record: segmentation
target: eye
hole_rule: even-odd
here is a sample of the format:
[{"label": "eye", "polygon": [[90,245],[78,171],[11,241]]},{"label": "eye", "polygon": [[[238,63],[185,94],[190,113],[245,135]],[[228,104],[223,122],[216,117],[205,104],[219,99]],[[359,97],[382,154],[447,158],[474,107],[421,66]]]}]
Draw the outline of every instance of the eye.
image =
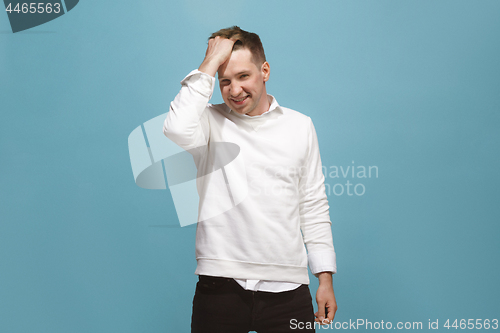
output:
[{"label": "eye", "polygon": [[229,84],[230,82],[230,81],[226,79],[222,79],[224,80],[220,81],[220,85],[223,85],[224,86]]},{"label": "eye", "polygon": [[243,74],[239,77],[241,78],[245,78],[249,76],[248,74]]}]

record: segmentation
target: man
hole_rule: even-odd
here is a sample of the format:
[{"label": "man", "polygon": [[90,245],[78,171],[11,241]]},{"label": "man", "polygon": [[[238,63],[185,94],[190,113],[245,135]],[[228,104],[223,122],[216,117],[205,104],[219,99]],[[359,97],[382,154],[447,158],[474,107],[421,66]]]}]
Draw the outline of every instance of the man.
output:
[{"label": "man", "polygon": [[[329,208],[326,196],[316,133],[310,118],[296,111],[280,106],[272,95],[267,95],[266,84],[271,73],[259,36],[234,27],[217,31],[210,37],[205,57],[201,65],[181,81],[182,89],[171,104],[163,129],[165,135],[192,154],[200,175],[210,175],[214,164],[213,151],[219,142],[235,143],[239,148],[239,156],[245,161],[230,173],[224,173],[225,184],[213,185],[216,177],[197,184],[200,195],[200,207],[215,208],[223,199],[217,192],[230,182],[234,190],[248,187],[248,195],[230,210],[197,223],[196,252],[198,281],[193,301],[192,332],[246,332],[254,330],[260,333],[271,332],[314,332],[313,323],[331,323],[337,309],[332,282],[332,274],[336,272],[335,255],[330,227]],[[318,310],[314,315],[309,288],[307,265],[320,282],[316,295]],[[215,105],[209,103],[214,88],[216,72],[224,103]]]}]

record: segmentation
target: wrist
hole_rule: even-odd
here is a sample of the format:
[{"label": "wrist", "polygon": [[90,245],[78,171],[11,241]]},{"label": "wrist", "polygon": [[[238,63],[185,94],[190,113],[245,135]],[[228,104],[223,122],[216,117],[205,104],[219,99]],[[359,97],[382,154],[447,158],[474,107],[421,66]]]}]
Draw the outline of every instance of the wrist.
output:
[{"label": "wrist", "polygon": [[220,62],[215,59],[207,58],[206,57],[200,66],[199,66],[198,70],[214,77],[217,72],[219,67],[220,67]]},{"label": "wrist", "polygon": [[321,272],[317,274],[318,280],[319,278],[319,283],[321,284],[323,283],[332,284],[333,279],[332,278],[332,272]]}]

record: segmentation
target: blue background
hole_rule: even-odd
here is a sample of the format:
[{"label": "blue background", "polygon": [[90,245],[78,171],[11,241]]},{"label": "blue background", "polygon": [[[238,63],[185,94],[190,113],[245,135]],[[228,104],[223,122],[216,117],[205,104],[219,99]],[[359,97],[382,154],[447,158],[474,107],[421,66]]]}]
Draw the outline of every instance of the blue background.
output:
[{"label": "blue background", "polygon": [[[406,0],[354,1],[195,1],[108,1],[86,0],[62,17],[24,32],[12,34],[6,12],[0,15],[0,332],[189,332],[192,298],[195,286],[194,227],[180,228],[169,191],[140,189],[134,182],[127,145],[128,134],[140,124],[167,111],[183,77],[202,62],[209,33],[235,24],[260,35],[272,70],[268,90],[281,104],[309,115],[315,123],[324,166],[378,166],[379,174],[368,179],[326,177],[327,184],[363,183],[367,191],[362,196],[329,194],[338,267],[334,282],[339,309],[335,320],[421,321],[426,329],[428,320],[465,319],[500,319],[499,240],[500,46],[500,1],[410,1]],[[318,280],[311,276],[313,297]],[[213,102],[222,102],[217,88]]]}]

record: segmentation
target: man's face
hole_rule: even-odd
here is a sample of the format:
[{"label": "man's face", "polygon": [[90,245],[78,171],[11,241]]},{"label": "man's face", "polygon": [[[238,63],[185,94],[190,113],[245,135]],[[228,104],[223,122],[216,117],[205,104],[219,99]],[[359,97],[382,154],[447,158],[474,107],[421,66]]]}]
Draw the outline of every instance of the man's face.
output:
[{"label": "man's face", "polygon": [[266,61],[259,67],[252,59],[252,54],[249,49],[243,48],[232,52],[228,60],[218,68],[218,74],[221,93],[224,101],[232,110],[240,114],[246,114],[250,116],[254,116],[259,115],[267,111],[269,107],[269,103],[265,86],[265,82],[269,79],[270,70],[269,65]]}]

